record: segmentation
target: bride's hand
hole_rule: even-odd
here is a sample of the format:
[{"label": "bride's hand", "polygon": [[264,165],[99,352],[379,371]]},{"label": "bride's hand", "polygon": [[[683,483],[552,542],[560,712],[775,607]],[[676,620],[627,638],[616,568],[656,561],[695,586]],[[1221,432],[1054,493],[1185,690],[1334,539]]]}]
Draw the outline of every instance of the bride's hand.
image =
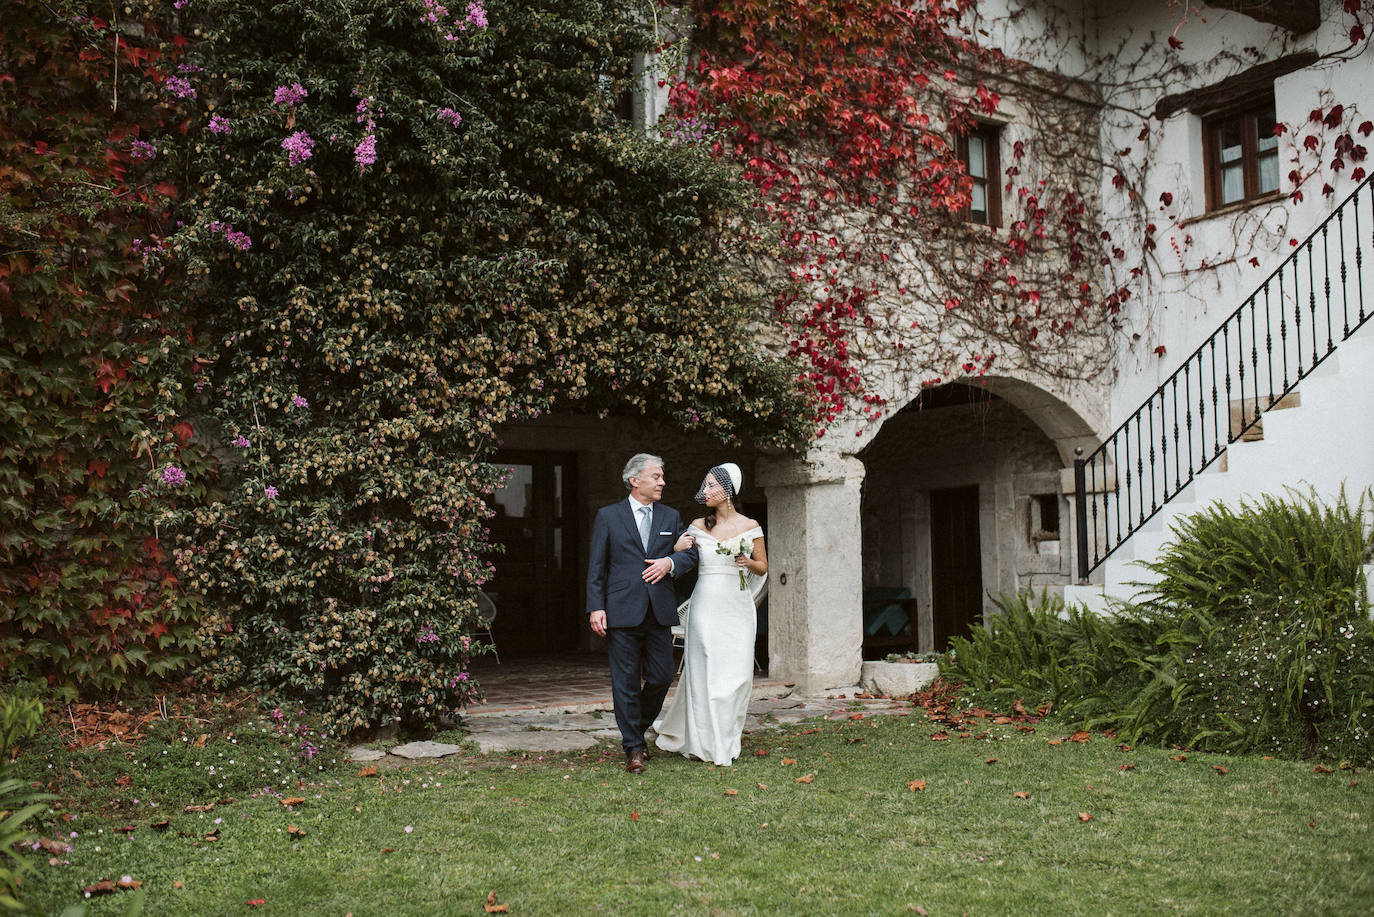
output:
[{"label": "bride's hand", "polygon": [[694,544],[694,537],[684,532],[674,545],[673,552],[681,552],[689,550]]}]

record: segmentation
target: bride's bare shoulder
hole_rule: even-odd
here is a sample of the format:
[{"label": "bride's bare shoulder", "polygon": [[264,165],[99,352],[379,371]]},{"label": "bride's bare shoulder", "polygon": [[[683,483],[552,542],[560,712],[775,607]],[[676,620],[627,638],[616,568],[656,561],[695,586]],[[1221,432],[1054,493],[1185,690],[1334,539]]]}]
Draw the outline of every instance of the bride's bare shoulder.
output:
[{"label": "bride's bare shoulder", "polygon": [[704,517],[698,517],[692,521],[689,525],[696,528],[701,531],[707,531],[705,525],[705,521]]},{"label": "bride's bare shoulder", "polygon": [[741,525],[744,532],[754,528],[761,528],[760,524],[755,519],[745,517],[742,521]]}]

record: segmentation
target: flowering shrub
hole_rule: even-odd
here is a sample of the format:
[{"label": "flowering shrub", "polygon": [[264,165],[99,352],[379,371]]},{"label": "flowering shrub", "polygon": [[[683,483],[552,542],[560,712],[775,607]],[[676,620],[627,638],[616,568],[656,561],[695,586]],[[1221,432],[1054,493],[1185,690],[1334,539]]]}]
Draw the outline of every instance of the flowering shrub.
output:
[{"label": "flowering shrub", "polygon": [[0,398],[0,669],[6,677],[109,692],[132,679],[163,677],[184,670],[196,653],[200,597],[183,589],[157,518],[171,506],[203,499],[216,482],[200,426],[187,420],[186,403],[201,377],[187,322],[166,293],[168,209],[178,190],[164,179],[174,164],[174,146],[164,141],[184,118],[179,107],[195,99],[178,80],[171,32],[146,3],[119,4],[92,17],[89,3],[0,1]]},{"label": "flowering shrub", "polygon": [[203,409],[230,450],[223,498],[184,508],[176,560],[216,613],[206,628],[214,677],[323,713],[333,733],[402,720],[433,720],[479,697],[468,670],[478,587],[489,574],[485,519],[498,472],[490,463],[500,424],[558,410],[646,415],[729,439],[797,446],[810,433],[793,368],[761,357],[751,331],[768,317],[768,291],[736,283],[722,268],[721,251],[752,245],[753,228],[731,222],[748,192],[733,172],[698,150],[658,143],[615,119],[613,100],[628,84],[628,57],[651,40],[622,3],[473,3],[451,10],[435,2],[341,0],[308,6],[204,0],[182,10],[210,40],[187,50],[201,109],[181,144],[192,186],[175,246],[187,261],[183,295],[217,348]]}]

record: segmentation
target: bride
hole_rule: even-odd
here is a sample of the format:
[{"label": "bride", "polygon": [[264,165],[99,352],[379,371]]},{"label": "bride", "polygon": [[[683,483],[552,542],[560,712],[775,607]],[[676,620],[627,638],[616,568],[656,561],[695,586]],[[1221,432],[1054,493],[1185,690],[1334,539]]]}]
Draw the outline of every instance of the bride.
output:
[{"label": "bride", "polygon": [[752,590],[746,584],[745,572],[763,575],[768,568],[762,528],[756,522],[738,512],[733,504],[742,482],[741,470],[733,463],[724,463],[709,471],[695,499],[708,507],[704,516],[693,521],[674,550],[687,550],[694,542],[698,548],[698,578],[690,601],[683,669],[676,692],[654,725],[658,748],[727,766],[739,755],[743,728],[751,697],[756,620]]}]

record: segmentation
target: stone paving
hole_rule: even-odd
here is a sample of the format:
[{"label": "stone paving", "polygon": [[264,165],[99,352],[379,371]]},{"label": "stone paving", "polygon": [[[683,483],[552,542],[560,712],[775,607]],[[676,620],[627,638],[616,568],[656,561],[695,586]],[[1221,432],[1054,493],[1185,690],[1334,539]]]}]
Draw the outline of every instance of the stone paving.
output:
[{"label": "stone paving", "polygon": [[[437,742],[412,742],[384,752],[360,745],[349,750],[349,757],[356,761],[439,759],[474,748],[482,754],[556,754],[582,751],[603,743],[618,745],[620,737],[607,699],[521,709],[511,704],[503,704],[496,710],[478,708],[465,714],[462,720],[469,747]],[[809,720],[848,720],[883,715],[911,715],[912,709],[909,700],[870,696],[861,688],[839,689],[822,697],[793,696],[790,686],[761,679],[756,681],[744,732],[766,731]]]}]

